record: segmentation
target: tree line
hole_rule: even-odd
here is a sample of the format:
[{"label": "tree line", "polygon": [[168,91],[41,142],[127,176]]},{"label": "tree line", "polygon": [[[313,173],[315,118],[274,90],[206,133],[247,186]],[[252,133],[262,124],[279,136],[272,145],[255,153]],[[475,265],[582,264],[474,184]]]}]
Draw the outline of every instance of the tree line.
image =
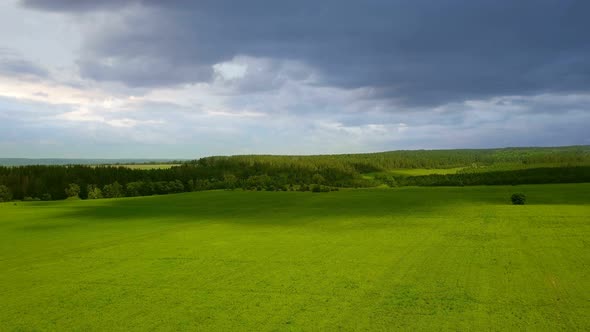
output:
[{"label": "tree line", "polygon": [[[186,162],[181,165],[165,169],[142,169],[117,166],[89,166],[85,165],[0,167],[0,200],[17,199],[37,199],[50,200],[77,197],[85,199],[151,195],[215,189],[232,189],[282,191],[296,190],[321,192],[344,188],[370,187],[385,183],[391,186],[406,185],[456,185],[585,182],[590,181],[588,168],[566,165],[590,164],[590,146],[579,147],[493,149],[471,150],[437,150],[399,151],[364,154],[303,156],[214,156]],[[495,165],[504,163],[527,165],[528,169],[507,171],[475,172],[466,172],[459,174],[418,176],[414,177],[396,177],[385,174],[387,170],[402,168],[444,168]],[[532,165],[549,163],[567,166],[553,168],[531,168]],[[363,175],[368,173],[377,174],[373,177]]]},{"label": "tree line", "polygon": [[205,166],[198,164],[185,164],[180,166],[164,169],[132,169],[124,167],[110,166],[95,167],[78,165],[66,166],[34,166],[0,167],[0,189],[10,193],[10,198],[20,200],[57,200],[72,197],[79,197],[83,199],[142,196],[217,189],[235,189],[277,191],[311,191],[322,192],[334,190],[338,187],[364,187],[372,185],[370,181],[359,178],[358,174],[327,167],[318,168],[276,167],[265,165],[247,169],[219,166]]}]

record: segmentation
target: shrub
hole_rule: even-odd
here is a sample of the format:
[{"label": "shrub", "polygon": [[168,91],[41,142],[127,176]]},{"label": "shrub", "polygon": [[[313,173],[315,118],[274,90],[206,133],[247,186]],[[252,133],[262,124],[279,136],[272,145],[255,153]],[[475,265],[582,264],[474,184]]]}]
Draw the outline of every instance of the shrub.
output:
[{"label": "shrub", "polygon": [[310,189],[308,185],[304,184],[299,187],[299,191],[305,192],[303,191],[309,191]]},{"label": "shrub", "polygon": [[3,185],[0,185],[0,202],[6,202],[12,200],[12,194],[10,190],[7,186]]},{"label": "shrub", "polygon": [[173,180],[175,181],[170,181],[168,186],[169,188],[169,193],[179,193],[184,191],[185,189],[184,184],[179,180]]},{"label": "shrub", "polygon": [[52,198],[51,194],[47,193],[45,193],[41,195],[41,200],[46,201],[50,201]]},{"label": "shrub", "polygon": [[88,199],[99,199],[103,197],[102,192],[102,191],[98,186],[94,185],[88,185],[87,189],[88,195]]},{"label": "shrub", "polygon": [[80,192],[80,188],[78,184],[72,183],[68,185],[68,186],[65,190],[66,195],[69,197],[78,197]]},{"label": "shrub", "polygon": [[331,190],[331,188],[327,186],[323,186],[318,184],[313,184],[311,188],[311,191],[315,193],[326,192],[330,192]]},{"label": "shrub", "polygon": [[325,183],[325,179],[322,175],[315,173],[312,177],[312,182],[317,184],[321,184]]},{"label": "shrub", "polygon": [[108,198],[114,198],[123,197],[123,186],[116,181],[114,183],[107,185],[104,186],[102,192],[103,197]]},{"label": "shrub", "polygon": [[512,193],[511,200],[513,205],[524,205],[526,201],[526,197],[524,194],[520,193],[514,193],[513,195]]},{"label": "shrub", "polygon": [[191,191],[196,191],[195,181],[192,179],[190,179],[187,184],[188,188],[188,191],[193,192]]}]

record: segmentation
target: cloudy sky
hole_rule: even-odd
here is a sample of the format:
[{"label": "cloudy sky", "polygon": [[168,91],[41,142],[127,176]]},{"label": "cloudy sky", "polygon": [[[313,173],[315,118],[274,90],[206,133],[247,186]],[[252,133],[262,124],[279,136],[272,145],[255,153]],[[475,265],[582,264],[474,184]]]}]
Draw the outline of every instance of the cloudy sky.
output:
[{"label": "cloudy sky", "polygon": [[590,144],[590,0],[459,1],[406,0],[243,1],[209,0],[198,1],[120,0],[4,0],[0,2],[0,157],[145,158],[191,158],[209,155],[258,153],[303,154],[383,151],[397,149],[575,145]]}]

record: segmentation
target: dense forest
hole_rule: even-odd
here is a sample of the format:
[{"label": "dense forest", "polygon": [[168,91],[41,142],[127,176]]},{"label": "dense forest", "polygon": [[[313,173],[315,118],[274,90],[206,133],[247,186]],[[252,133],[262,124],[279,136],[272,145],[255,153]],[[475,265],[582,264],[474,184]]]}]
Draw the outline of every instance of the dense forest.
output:
[{"label": "dense forest", "polygon": [[[294,190],[322,192],[343,188],[371,187],[384,184],[390,186],[419,185],[423,186],[501,184],[590,182],[590,145],[554,148],[516,148],[494,149],[394,151],[390,152],[362,154],[303,156],[272,156],[268,155],[220,156],[203,158],[165,169],[134,169],[117,165],[105,166],[71,165],[63,166],[41,165],[0,167],[0,200],[18,199],[33,200],[64,199],[68,197],[93,198],[151,195],[215,189],[233,189],[283,191]],[[466,169],[456,174],[434,174],[419,176],[399,176],[388,174],[388,170],[403,169],[436,169],[462,167]],[[504,165],[510,166],[503,170]]]}]

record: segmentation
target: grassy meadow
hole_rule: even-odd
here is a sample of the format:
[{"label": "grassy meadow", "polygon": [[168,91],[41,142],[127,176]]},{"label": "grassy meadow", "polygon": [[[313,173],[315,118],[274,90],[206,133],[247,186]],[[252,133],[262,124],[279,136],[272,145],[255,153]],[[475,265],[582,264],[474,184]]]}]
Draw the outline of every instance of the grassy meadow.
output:
[{"label": "grassy meadow", "polygon": [[435,174],[455,174],[463,169],[463,167],[456,167],[458,168],[435,169],[395,169],[388,172],[391,174],[403,176],[417,176]]},{"label": "grassy meadow", "polygon": [[374,179],[376,175],[384,175],[407,176],[421,176],[435,174],[444,174],[442,175],[451,174],[456,174],[461,171],[465,169],[465,167],[455,167],[453,168],[442,168],[440,169],[436,168],[428,169],[424,168],[404,169],[393,169],[385,171],[379,172],[372,172],[364,174],[365,178],[370,179]]},{"label": "grassy meadow", "polygon": [[[561,184],[557,185],[495,186],[339,190],[331,193],[243,191],[208,191],[159,196],[100,200],[0,203],[0,330],[78,330],[83,331],[130,330],[372,330],[549,330],[590,330],[590,184]],[[508,199],[514,191],[527,194],[527,206],[512,206]]]}]

